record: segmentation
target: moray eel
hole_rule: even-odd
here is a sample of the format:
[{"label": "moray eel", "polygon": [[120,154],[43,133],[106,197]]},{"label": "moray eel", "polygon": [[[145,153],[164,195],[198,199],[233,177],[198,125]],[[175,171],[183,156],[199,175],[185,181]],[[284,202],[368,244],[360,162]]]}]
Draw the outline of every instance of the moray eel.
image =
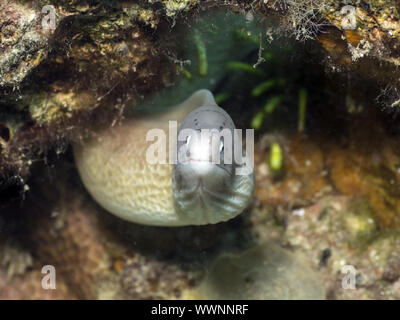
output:
[{"label": "moray eel", "polygon": [[[232,139],[233,143],[229,144],[216,133],[224,129],[235,137],[234,124],[230,116],[217,105],[211,92],[207,90],[199,90],[182,103],[165,114],[134,119],[126,121],[120,126],[110,128],[101,132],[95,137],[74,145],[74,154],[76,165],[83,183],[93,198],[109,212],[125,220],[139,224],[159,226],[179,226],[212,224],[228,220],[238,215],[250,205],[254,188],[254,171],[247,154],[242,150],[241,141]],[[174,153],[166,152],[166,162],[149,160],[149,149],[164,141],[149,142],[149,132],[163,130],[166,134],[166,151],[173,144]],[[175,136],[169,133],[170,121],[175,121],[180,126]],[[233,155],[236,149],[243,157],[243,161],[237,161]],[[248,174],[237,174],[238,170],[247,164]],[[208,129],[209,135],[202,138],[203,129]],[[225,156],[228,150],[231,158]]]}]

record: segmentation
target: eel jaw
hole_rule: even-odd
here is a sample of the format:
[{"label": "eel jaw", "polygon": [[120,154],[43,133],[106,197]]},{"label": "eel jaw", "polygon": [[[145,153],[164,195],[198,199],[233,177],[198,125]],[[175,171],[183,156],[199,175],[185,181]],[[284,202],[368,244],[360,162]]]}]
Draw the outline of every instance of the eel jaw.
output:
[{"label": "eel jaw", "polygon": [[212,224],[229,220],[241,213],[248,204],[249,197],[245,194],[241,194],[240,190],[236,190],[241,176],[236,176],[222,166],[208,162],[200,161],[192,161],[187,164],[182,164],[175,167],[173,178],[173,190],[176,210],[182,219],[188,220],[193,225],[197,225]]}]

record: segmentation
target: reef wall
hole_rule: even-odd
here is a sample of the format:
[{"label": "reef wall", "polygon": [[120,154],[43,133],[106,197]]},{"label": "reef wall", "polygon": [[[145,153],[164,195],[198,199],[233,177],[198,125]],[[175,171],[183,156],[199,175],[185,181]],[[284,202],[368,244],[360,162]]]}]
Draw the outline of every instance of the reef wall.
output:
[{"label": "reef wall", "polygon": [[318,41],[328,69],[355,72],[368,79],[375,81],[385,89],[385,104],[395,107],[399,104],[399,52],[400,28],[399,3],[393,0],[377,1],[288,0],[264,1],[204,1],[188,0],[118,1],[68,1],[44,0],[24,1],[0,0],[0,140],[1,144],[0,171],[5,178],[3,185],[24,185],[33,162],[44,157],[50,149],[60,154],[68,143],[90,134],[100,126],[115,124],[121,117],[126,106],[135,104],[141,97],[171,84],[182,66],[179,60],[180,44],[170,40],[170,36],[178,24],[190,24],[191,18],[202,12],[218,7],[245,15],[250,21],[256,16],[272,22],[272,26],[265,30],[265,38],[288,34],[300,41]]}]

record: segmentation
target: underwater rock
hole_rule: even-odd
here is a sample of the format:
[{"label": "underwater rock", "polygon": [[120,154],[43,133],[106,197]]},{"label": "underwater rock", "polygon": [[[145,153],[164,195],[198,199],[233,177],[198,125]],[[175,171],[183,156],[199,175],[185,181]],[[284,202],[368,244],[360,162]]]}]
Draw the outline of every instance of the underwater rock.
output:
[{"label": "underwater rock", "polygon": [[395,65],[399,65],[400,61],[398,56],[399,50],[398,44],[400,33],[400,8],[396,1],[372,1],[365,5],[356,1],[348,1],[345,6],[336,1],[327,1],[322,11],[324,15],[329,22],[343,32],[353,61],[367,55],[375,57],[382,61],[387,61]]},{"label": "underwater rock", "polygon": [[[347,1],[347,6],[355,7],[356,29],[347,30],[342,23],[346,17],[342,4],[336,1],[297,0],[293,1],[256,1],[251,3],[240,1],[204,3],[197,0],[162,0],[143,2],[126,1],[122,2],[52,1],[37,0],[28,2],[14,1],[0,1],[0,36],[1,40],[0,63],[0,105],[7,118],[18,120],[18,128],[5,151],[0,154],[0,171],[11,176],[16,174],[24,178],[28,175],[32,160],[43,157],[48,150],[61,142],[75,140],[90,134],[95,122],[92,117],[95,113],[102,115],[104,126],[114,124],[120,117],[127,105],[135,105],[138,98],[175,83],[177,73],[181,72],[191,60],[179,60],[186,45],[178,42],[184,38],[171,41],[174,26],[180,23],[184,24],[199,15],[202,9],[211,11],[220,5],[228,14],[239,13],[244,18],[250,11],[257,19],[266,17],[274,23],[266,26],[268,39],[273,39],[273,34],[285,32],[300,40],[318,38],[327,55],[326,64],[341,68],[342,72],[355,71],[370,79],[386,84],[393,93],[386,105],[396,105],[399,100],[399,73],[394,66],[399,65],[399,8],[395,1],[375,1],[367,5],[356,1]],[[56,13],[55,25],[49,29],[43,27],[42,22],[48,17],[49,11],[42,11],[45,5]],[[217,78],[205,79],[201,87],[215,86]],[[219,73],[211,65],[216,54],[209,54],[209,73]],[[208,34],[219,33],[228,39],[221,30],[212,30],[216,25],[210,20],[211,29]],[[379,66],[365,56],[384,62]],[[335,32],[324,32],[329,24]],[[341,55],[346,52],[344,59],[334,58]],[[206,46],[210,49],[210,44],[205,41]],[[344,47],[337,44],[341,41]]]},{"label": "underwater rock", "polygon": [[[256,149],[255,166],[259,170],[256,193],[258,200],[265,205],[301,208],[314,203],[324,197],[337,191],[342,194],[359,198],[368,203],[368,218],[349,216],[349,221],[347,225],[357,229],[363,225],[368,228],[365,219],[371,218],[378,228],[395,229],[400,225],[400,191],[399,168],[400,159],[398,138],[389,134],[382,114],[372,109],[356,115],[351,115],[343,133],[330,136],[328,132],[322,132],[308,136],[296,135],[288,135],[281,137],[271,134],[264,135]],[[270,142],[279,140],[283,150],[284,167],[286,173],[277,179],[269,172],[266,162],[267,153]]]},{"label": "underwater rock", "polygon": [[[399,276],[398,269],[396,265],[399,240],[399,231],[381,231],[376,227],[368,200],[354,199],[350,196],[335,196],[322,198],[313,205],[305,208],[302,215],[291,214],[287,223],[287,230],[284,235],[289,245],[294,247],[311,260],[312,267],[317,268],[319,275],[322,279],[329,299],[394,299],[399,292],[392,290]],[[354,288],[344,287],[343,282],[350,273],[354,276]]]},{"label": "underwater rock", "polygon": [[147,257],[140,255],[136,255],[126,259],[123,264],[123,269],[121,277],[121,285],[126,299],[176,299],[180,298],[183,290],[191,286],[194,278],[189,273],[182,270],[178,265],[163,261],[157,261],[157,259]]},{"label": "underwater rock", "polygon": [[[185,228],[172,229],[143,226],[129,223],[109,214],[93,202],[81,184],[76,169],[64,160],[57,164],[57,177],[43,170],[32,182],[32,191],[22,206],[10,207],[0,212],[0,217],[6,218],[8,224],[7,233],[1,232],[0,235],[9,240],[11,234],[24,250],[8,246],[0,241],[0,297],[12,296],[16,298],[31,299],[19,290],[27,285],[38,292],[29,293],[39,299],[126,299],[179,299],[181,292],[191,286],[193,281],[198,275],[200,267],[186,268],[182,263],[201,261],[209,248],[215,246],[222,234],[220,225],[212,225],[203,229]],[[39,270],[45,265],[55,266],[57,287],[58,294],[44,292],[40,284],[43,277]],[[12,286],[15,290],[2,290]],[[10,231],[10,224],[16,224]]]},{"label": "underwater rock", "polygon": [[398,174],[398,163],[400,162],[399,145],[398,139],[385,136],[384,132],[371,122],[368,126],[368,120],[365,120],[357,126],[356,122],[351,128],[345,147],[331,146],[326,161],[330,177],[335,187],[343,194],[355,196],[366,196],[369,200],[378,224],[382,228],[396,228],[400,226],[400,182]]},{"label": "underwater rock", "polygon": [[0,271],[0,299],[3,300],[65,300],[78,299],[75,295],[71,294],[67,285],[61,280],[57,280],[56,290],[44,290],[42,287],[43,274],[38,271],[31,271],[19,277],[17,277],[12,280],[9,279]]},{"label": "underwater rock", "polygon": [[23,3],[19,1],[9,1],[1,0],[0,5],[0,88],[10,86],[16,88],[46,57],[49,50],[48,41],[50,32],[40,27],[42,13],[29,3]]},{"label": "underwater rock", "polygon": [[255,159],[256,166],[261,167],[266,165],[265,151],[269,146],[269,141],[280,140],[284,150],[284,169],[286,173],[276,179],[273,175],[268,173],[258,175],[257,188],[256,194],[259,200],[266,205],[279,205],[302,206],[313,201],[327,193],[331,190],[325,168],[324,158],[322,150],[315,142],[300,134],[297,134],[284,139],[272,136],[264,136],[259,145]]},{"label": "underwater rock", "polygon": [[66,282],[70,293],[81,299],[93,299],[97,297],[97,285],[99,277],[106,275],[111,263],[111,258],[106,248],[106,244],[112,241],[105,239],[106,233],[102,231],[97,217],[96,208],[89,204],[85,204],[84,200],[76,193],[69,191],[62,185],[56,183],[52,188],[41,188],[43,195],[48,202],[38,202],[33,198],[33,205],[36,209],[29,212],[26,218],[28,222],[29,231],[27,237],[37,260],[54,266],[57,272],[57,279],[61,279]]},{"label": "underwater rock", "polygon": [[[399,141],[397,131],[393,133],[388,127],[389,122],[384,114],[375,111],[372,107],[351,115],[345,121],[340,117],[336,122],[330,115],[328,121],[319,120],[320,130],[310,130],[307,138],[297,139],[290,133],[264,134],[256,148],[256,166],[258,181],[257,197],[259,202],[254,205],[250,218],[253,223],[252,230],[258,239],[267,241],[271,235],[280,239],[284,243],[305,255],[322,278],[329,299],[393,299],[399,296],[398,244],[399,194]],[[264,164],[268,154],[268,146],[271,141],[278,141],[284,153],[286,173],[275,181]],[[302,174],[293,180],[298,183],[297,193],[301,195],[298,199],[284,189],[284,180],[297,172]],[[322,190],[326,191],[321,196],[316,189],[307,200],[303,194],[320,173],[323,178]],[[342,282],[346,275],[346,266],[354,271],[355,289],[344,289]],[[337,126],[334,130],[329,129],[330,125]],[[266,191],[276,189],[274,193]],[[311,179],[303,183],[303,179]],[[287,166],[293,160],[290,168]]]},{"label": "underwater rock", "polygon": [[[27,176],[33,159],[45,156],[48,150],[70,139],[78,139],[91,133],[99,126],[109,125],[121,118],[121,114],[128,100],[133,103],[133,95],[158,87],[170,77],[172,69],[164,52],[158,51],[156,39],[149,35],[148,30],[156,27],[160,19],[156,13],[135,3],[113,3],[107,4],[99,2],[89,4],[85,2],[34,1],[25,3],[18,1],[0,1],[0,32],[1,43],[0,58],[0,104],[2,108],[1,116],[11,123],[18,123],[17,129],[3,147],[0,156],[0,169],[3,175],[19,175],[23,181]],[[50,28],[42,25],[52,13],[55,13],[55,25]],[[89,121],[96,109],[101,109],[95,121]],[[154,70],[162,73],[157,75]]]},{"label": "underwater rock", "polygon": [[390,282],[394,282],[400,278],[400,272],[398,263],[400,257],[397,249],[400,244],[400,235],[398,231],[387,231],[389,232],[384,232],[378,235],[371,244],[365,251],[368,255],[370,260],[376,267],[376,276],[386,281]]},{"label": "underwater rock", "polygon": [[[261,1],[254,6],[265,14],[275,12],[281,15],[281,27],[289,33],[294,35],[298,40],[304,40],[317,38],[328,52],[327,58],[343,62],[335,66],[348,67],[358,66],[359,59],[363,60],[367,56],[377,59],[381,62],[388,62],[392,69],[387,68],[389,78],[395,79],[397,87],[399,82],[394,75],[399,73],[395,67],[399,65],[400,7],[396,1],[375,1],[363,2],[352,0],[344,2],[332,0],[323,1],[305,0],[297,0],[293,1],[269,2]],[[359,69],[366,77],[369,69],[365,65]],[[370,60],[370,64],[376,66],[374,62]],[[337,57],[346,58],[337,60]]]},{"label": "underwater rock", "polygon": [[240,253],[223,253],[213,262],[205,277],[199,286],[184,293],[183,298],[192,299],[301,299],[325,299],[325,291],[321,281],[316,272],[309,268],[305,262],[299,256],[272,243],[267,243],[256,246]]},{"label": "underwater rock", "polygon": [[386,264],[382,277],[384,280],[392,282],[397,281],[400,277],[400,253],[397,251],[393,251],[389,256],[386,262]]}]

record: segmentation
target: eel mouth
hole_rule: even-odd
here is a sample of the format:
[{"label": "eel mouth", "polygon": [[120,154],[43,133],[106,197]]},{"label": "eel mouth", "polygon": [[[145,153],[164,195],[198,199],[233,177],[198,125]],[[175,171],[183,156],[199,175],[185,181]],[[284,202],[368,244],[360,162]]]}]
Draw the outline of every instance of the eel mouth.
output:
[{"label": "eel mouth", "polygon": [[[190,189],[186,188],[174,192],[175,201],[177,208],[177,212],[181,215],[183,219],[189,219],[194,224],[199,224],[216,223],[229,220],[242,211],[242,207],[232,196],[229,185],[225,185],[223,189],[215,190],[210,187],[204,177],[198,177],[192,185]],[[225,171],[227,171],[221,168],[220,169]]]}]

